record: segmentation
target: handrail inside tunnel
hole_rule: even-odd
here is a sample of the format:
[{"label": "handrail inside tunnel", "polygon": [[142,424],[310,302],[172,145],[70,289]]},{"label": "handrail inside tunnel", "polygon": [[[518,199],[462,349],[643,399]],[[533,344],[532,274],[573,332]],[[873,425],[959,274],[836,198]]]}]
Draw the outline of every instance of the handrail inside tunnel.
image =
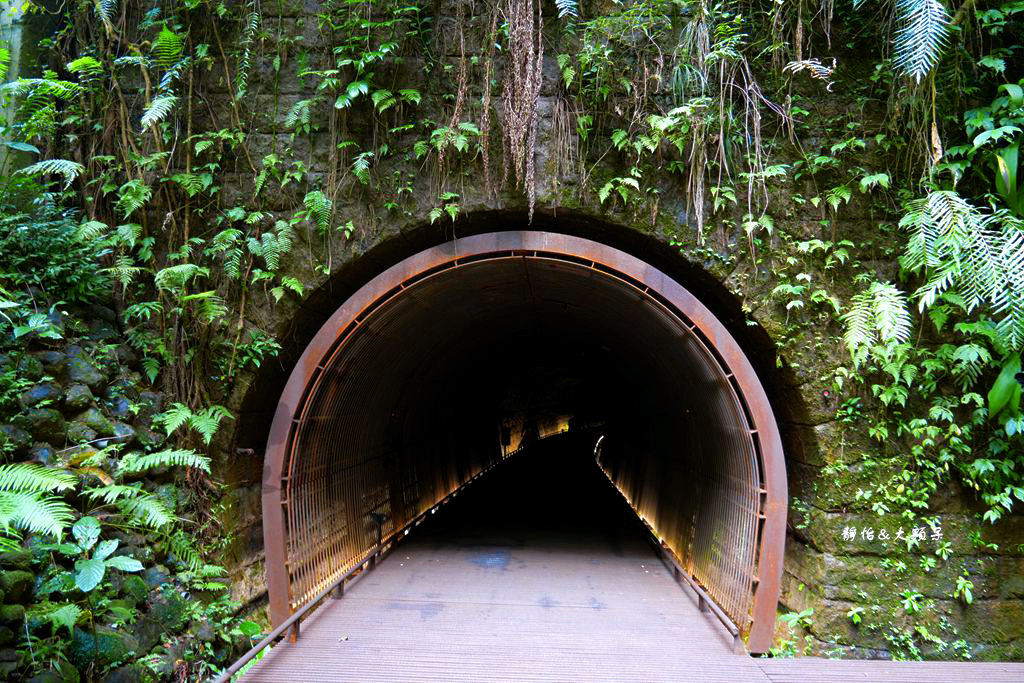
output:
[{"label": "handrail inside tunnel", "polygon": [[748,651],[765,652],[770,647],[782,568],[787,494],[783,453],[777,425],[760,380],[735,340],[699,300],[668,276],[633,256],[590,240],[547,232],[520,231],[475,235],[422,251],[380,274],[351,296],[326,322],[303,353],[285,387],[272,424],[265,458],[263,510],[270,610],[275,627],[363,563],[380,538],[386,543],[464,484],[496,464],[520,442],[569,425],[604,424],[599,465],[678,561],[679,567],[747,637]]}]

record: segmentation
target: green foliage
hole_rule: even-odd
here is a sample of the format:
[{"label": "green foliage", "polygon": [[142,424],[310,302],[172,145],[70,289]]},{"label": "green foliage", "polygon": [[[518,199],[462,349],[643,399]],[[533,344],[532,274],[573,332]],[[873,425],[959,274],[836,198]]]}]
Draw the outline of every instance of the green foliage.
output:
[{"label": "green foliage", "polygon": [[907,307],[906,295],[892,284],[875,281],[868,289],[854,297],[848,311],[841,317],[846,326],[844,340],[853,360],[855,367],[863,363],[873,351],[881,357],[890,358],[898,346],[906,342],[911,331],[911,319]]},{"label": "green foliage", "polygon": [[894,37],[894,68],[919,82],[936,65],[947,42],[950,18],[945,6],[938,0],[894,0],[898,28]]},{"label": "green foliage", "polygon": [[[229,411],[222,406],[212,405],[201,411],[194,412],[186,405],[179,403],[174,403],[170,409],[154,418],[155,422],[162,425],[169,436],[184,425],[200,433],[205,444],[209,444],[222,419],[232,417]],[[145,458],[152,458],[156,455],[171,459],[171,462],[157,463],[156,467],[171,464],[192,466],[209,471],[208,466],[200,463],[208,461],[188,451],[165,451]],[[140,460],[146,463],[157,462],[152,460]],[[194,456],[199,460],[189,461]]]},{"label": "green foliage", "polygon": [[927,277],[927,282],[915,294],[922,310],[933,305],[944,292],[951,290],[958,294],[967,313],[986,305],[998,319],[995,330],[997,347],[1004,352],[1018,350],[1024,345],[1024,235],[1020,221],[1005,213],[986,214],[952,191],[935,191],[923,199],[911,201],[901,224],[910,234],[901,264],[907,271]]}]

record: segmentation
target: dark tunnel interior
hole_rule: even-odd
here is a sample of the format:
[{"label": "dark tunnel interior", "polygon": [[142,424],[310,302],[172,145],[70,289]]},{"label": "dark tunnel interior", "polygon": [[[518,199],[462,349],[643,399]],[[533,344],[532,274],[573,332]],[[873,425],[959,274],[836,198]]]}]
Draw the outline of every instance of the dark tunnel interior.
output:
[{"label": "dark tunnel interior", "polygon": [[[601,436],[598,464],[646,522],[738,624],[749,620],[752,577],[755,571],[761,476],[748,413],[717,357],[688,321],[628,280],[572,260],[508,254],[459,265],[413,282],[369,313],[324,362],[317,382],[308,395],[290,451],[287,516],[291,598],[296,605],[321,589],[375,543],[379,521],[384,535],[394,532],[482,470],[534,439],[568,430]],[[529,504],[532,493],[523,490],[523,505]]]}]

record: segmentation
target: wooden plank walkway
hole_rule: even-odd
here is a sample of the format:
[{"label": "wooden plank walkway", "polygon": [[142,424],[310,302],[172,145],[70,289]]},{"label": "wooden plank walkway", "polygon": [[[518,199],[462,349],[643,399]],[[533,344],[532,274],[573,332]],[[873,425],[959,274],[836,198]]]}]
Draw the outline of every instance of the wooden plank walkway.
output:
[{"label": "wooden plank walkway", "polygon": [[[748,681],[769,683],[831,681],[1024,681],[1024,664],[898,663],[807,659],[769,660],[733,654],[731,637],[710,612],[699,612],[693,592],[676,583],[667,567],[657,558],[636,524],[624,514],[597,468],[592,482],[577,469],[549,480],[538,479],[526,460],[501,475],[504,486],[495,488],[487,479],[467,491],[391,553],[375,570],[365,573],[348,587],[345,598],[327,601],[305,621],[297,644],[279,643],[248,671],[243,680],[251,682],[324,681]],[[576,494],[559,497],[568,484]]]}]

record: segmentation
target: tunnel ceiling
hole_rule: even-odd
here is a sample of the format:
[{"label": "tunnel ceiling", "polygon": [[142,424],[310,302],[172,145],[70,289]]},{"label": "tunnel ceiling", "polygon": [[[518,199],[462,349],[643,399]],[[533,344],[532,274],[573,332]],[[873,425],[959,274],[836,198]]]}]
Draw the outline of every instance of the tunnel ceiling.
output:
[{"label": "tunnel ceiling", "polygon": [[[311,343],[285,388],[268,445],[264,508],[271,604],[276,620],[349,568],[375,542],[372,515],[384,515],[382,534],[395,533],[451,491],[502,458],[501,424],[522,432],[511,439],[514,446],[530,426],[566,418],[598,427],[603,438],[600,465],[641,515],[744,632],[755,622],[755,598],[765,575],[781,571],[781,544],[769,559],[763,548],[781,539],[776,528],[764,531],[766,504],[778,499],[778,473],[765,472],[765,437],[781,461],[781,445],[762,390],[751,403],[749,382],[759,383],[735,343],[694,297],[656,270],[617,251],[581,239],[537,233],[495,233],[428,250],[387,271],[342,305]],[[274,577],[274,563],[286,564],[285,578]],[[279,596],[286,583],[288,606]]]}]

